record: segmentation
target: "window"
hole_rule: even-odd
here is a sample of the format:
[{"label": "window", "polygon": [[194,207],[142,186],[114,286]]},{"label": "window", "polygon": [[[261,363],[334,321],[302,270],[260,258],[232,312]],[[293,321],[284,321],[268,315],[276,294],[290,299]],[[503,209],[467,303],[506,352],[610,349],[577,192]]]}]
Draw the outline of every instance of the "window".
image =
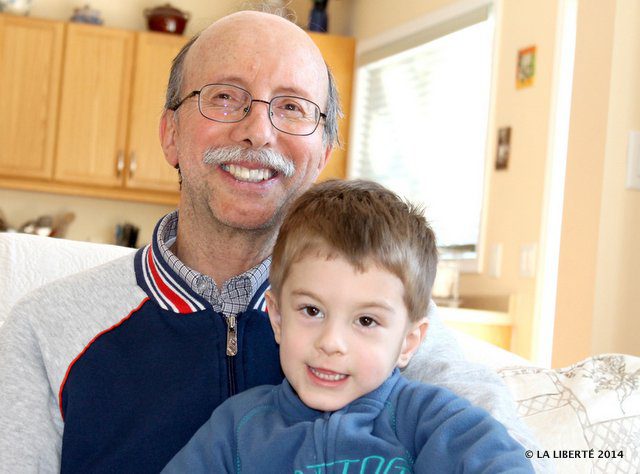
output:
[{"label": "window", "polygon": [[357,85],[357,95],[350,177],[370,179],[380,182],[415,203],[424,206],[426,215],[435,230],[443,259],[475,259],[480,232],[485,167],[486,143],[490,99],[493,26],[489,13],[489,6],[481,8],[436,24],[395,42],[360,54]]}]

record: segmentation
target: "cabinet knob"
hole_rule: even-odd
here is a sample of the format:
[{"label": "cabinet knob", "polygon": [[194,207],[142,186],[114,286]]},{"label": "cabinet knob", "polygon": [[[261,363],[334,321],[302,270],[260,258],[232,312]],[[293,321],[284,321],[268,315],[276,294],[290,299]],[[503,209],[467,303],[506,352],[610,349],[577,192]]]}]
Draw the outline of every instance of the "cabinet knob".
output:
[{"label": "cabinet knob", "polygon": [[129,175],[132,179],[137,169],[137,157],[135,152],[131,152],[130,156],[129,167]]},{"label": "cabinet knob", "polygon": [[117,177],[121,177],[124,169],[125,164],[124,161],[124,153],[121,149],[117,154],[117,160],[116,165]]}]

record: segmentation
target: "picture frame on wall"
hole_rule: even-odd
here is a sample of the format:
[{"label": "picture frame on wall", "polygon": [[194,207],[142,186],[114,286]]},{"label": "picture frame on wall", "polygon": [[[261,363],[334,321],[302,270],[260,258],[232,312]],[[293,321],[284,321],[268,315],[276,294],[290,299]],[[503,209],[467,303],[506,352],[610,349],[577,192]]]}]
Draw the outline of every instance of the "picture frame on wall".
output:
[{"label": "picture frame on wall", "polygon": [[519,89],[530,87],[534,84],[536,60],[536,46],[529,46],[518,51],[516,81],[516,88]]},{"label": "picture frame on wall", "polygon": [[496,150],[495,170],[506,170],[508,166],[510,154],[511,138],[511,127],[502,127],[498,129],[498,134]]}]

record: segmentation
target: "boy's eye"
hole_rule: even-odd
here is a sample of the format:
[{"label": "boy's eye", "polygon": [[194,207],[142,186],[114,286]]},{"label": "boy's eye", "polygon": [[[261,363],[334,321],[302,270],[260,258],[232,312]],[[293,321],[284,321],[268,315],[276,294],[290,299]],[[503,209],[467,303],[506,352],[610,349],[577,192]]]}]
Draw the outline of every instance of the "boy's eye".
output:
[{"label": "boy's eye", "polygon": [[305,314],[311,317],[317,317],[321,315],[321,312],[317,307],[313,306],[305,306],[301,309]]},{"label": "boy's eye", "polygon": [[366,316],[362,316],[358,318],[358,322],[360,326],[367,327],[371,327],[378,324],[376,322],[372,317]]}]

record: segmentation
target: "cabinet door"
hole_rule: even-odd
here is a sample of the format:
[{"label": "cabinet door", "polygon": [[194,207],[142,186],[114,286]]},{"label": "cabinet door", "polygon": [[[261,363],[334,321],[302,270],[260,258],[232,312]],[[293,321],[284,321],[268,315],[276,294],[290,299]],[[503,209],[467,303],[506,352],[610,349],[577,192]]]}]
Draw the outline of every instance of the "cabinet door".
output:
[{"label": "cabinet door", "polygon": [[341,147],[335,148],[325,168],[319,177],[319,181],[334,178],[345,178],[347,169],[347,142],[349,135],[349,127],[354,69],[355,47],[355,38],[315,33],[309,33],[311,37],[322,53],[334,76],[339,93],[344,116],[339,122],[339,136]]},{"label": "cabinet door", "polygon": [[178,191],[178,173],[165,161],[158,133],[160,115],[163,110],[168,78],[172,60],[186,42],[188,38],[162,33],[138,33],[134,71],[134,82],[130,115],[128,169],[125,183],[128,188],[161,191]]},{"label": "cabinet door", "polygon": [[64,26],[62,22],[39,20],[7,15],[0,15],[0,101],[2,105],[2,124],[0,128],[0,174],[12,177],[41,178],[51,178],[58,108],[58,95],[62,55],[62,44],[64,33]]},{"label": "cabinet door", "polygon": [[132,32],[110,29],[99,26],[69,23],[67,27],[67,37],[65,53],[59,129],[54,176],[56,180],[88,185],[122,186],[124,163],[134,37]]}]

